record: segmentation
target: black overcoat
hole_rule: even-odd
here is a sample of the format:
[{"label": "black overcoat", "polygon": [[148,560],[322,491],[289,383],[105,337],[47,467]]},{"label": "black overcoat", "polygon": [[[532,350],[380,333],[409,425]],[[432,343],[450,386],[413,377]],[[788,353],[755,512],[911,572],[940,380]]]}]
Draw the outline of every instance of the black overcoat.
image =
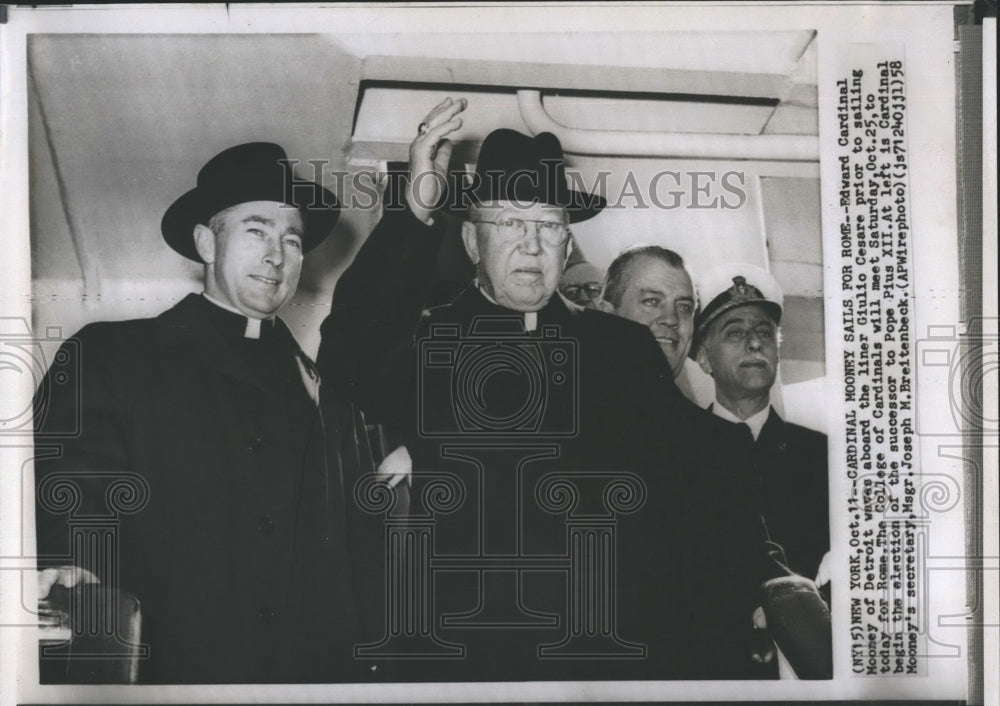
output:
[{"label": "black overcoat", "polygon": [[[140,599],[143,641],[150,653],[140,663],[139,680],[144,683],[355,681],[364,678],[364,666],[352,658],[351,647],[363,639],[363,616],[359,616],[357,595],[371,592],[361,584],[381,568],[380,536],[368,536],[365,521],[344,498],[359,475],[372,467],[352,408],[324,391],[319,408],[303,382],[311,368],[285,324],[277,319],[258,341],[242,338],[246,319],[215,306],[201,296],[190,295],[157,318],[87,325],[63,347],[37,396],[36,465],[40,566],[80,565]],[[115,541],[96,550],[75,542],[98,528],[109,527]]]},{"label": "black overcoat", "polygon": [[[456,509],[434,514],[433,556],[449,569],[434,573],[436,638],[468,648],[462,659],[422,660],[404,675],[422,680],[739,678],[749,676],[751,619],[755,589],[760,580],[760,536],[746,501],[745,473],[739,472],[749,455],[731,426],[689,403],[674,386],[669,367],[647,328],[625,319],[569,305],[556,294],[539,313],[534,331],[526,331],[524,315],[498,307],[472,286],[450,304],[423,312],[442,229],[421,224],[407,211],[389,211],[338,282],[331,315],[324,323],[318,364],[325,379],[388,426],[406,444],[414,461],[414,499],[441,474],[460,479],[466,501]],[[539,560],[538,571],[483,570],[486,561],[514,557],[508,568],[525,558],[569,556],[570,526],[584,515],[613,517],[615,544],[613,577],[615,638],[645,648],[640,656],[540,659],[535,648],[560,641],[570,623],[572,579],[555,571],[545,576],[546,560]],[[609,512],[608,497],[588,480],[601,474],[620,475],[629,484],[637,479],[643,501],[637,510]],[[571,510],[553,511],[541,499],[553,473],[575,475],[580,502]],[[520,611],[505,613],[482,601],[494,589],[503,590],[520,580]],[[450,622],[457,613],[478,611],[482,626],[474,628]],[[538,392],[543,413],[533,419],[524,401]],[[549,627],[532,624],[531,614],[556,615]],[[535,376],[512,372],[533,359]],[[509,368],[490,376],[490,363]],[[516,348],[526,355],[494,355]],[[523,465],[509,456],[520,452]]]}]

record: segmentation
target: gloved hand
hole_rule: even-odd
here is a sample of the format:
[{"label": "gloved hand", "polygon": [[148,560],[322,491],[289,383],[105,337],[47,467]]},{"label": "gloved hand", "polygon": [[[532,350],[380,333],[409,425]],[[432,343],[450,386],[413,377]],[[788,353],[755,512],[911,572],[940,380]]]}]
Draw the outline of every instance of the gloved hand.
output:
[{"label": "gloved hand", "polygon": [[760,590],[760,603],[766,618],[766,625],[778,648],[798,677],[804,679],[832,679],[832,638],[830,613],[814,582],[804,577],[794,575],[766,580]]}]

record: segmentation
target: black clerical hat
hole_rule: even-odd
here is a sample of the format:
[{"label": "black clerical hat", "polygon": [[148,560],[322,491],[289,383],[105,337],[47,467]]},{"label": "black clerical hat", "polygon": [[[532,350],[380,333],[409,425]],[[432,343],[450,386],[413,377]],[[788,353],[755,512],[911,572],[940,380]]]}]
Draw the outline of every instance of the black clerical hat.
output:
[{"label": "black clerical hat", "polygon": [[196,250],[193,235],[194,225],[207,223],[216,214],[237,204],[255,201],[273,201],[299,207],[303,222],[303,251],[307,252],[322,242],[338,221],[340,207],[335,195],[317,183],[295,179],[285,151],[274,143],[256,142],[232,147],[213,157],[198,173],[196,187],[179,197],[166,211],[161,222],[161,232],[166,242],[181,255],[198,262],[202,261]]},{"label": "black clerical hat", "polygon": [[557,136],[546,132],[532,137],[510,129],[497,129],[490,133],[483,142],[479,153],[471,187],[460,194],[456,204],[448,204],[458,209],[494,201],[512,201],[522,203],[540,203],[565,206],[571,223],[583,221],[597,215],[607,204],[603,197],[570,189],[567,182],[562,148]]}]

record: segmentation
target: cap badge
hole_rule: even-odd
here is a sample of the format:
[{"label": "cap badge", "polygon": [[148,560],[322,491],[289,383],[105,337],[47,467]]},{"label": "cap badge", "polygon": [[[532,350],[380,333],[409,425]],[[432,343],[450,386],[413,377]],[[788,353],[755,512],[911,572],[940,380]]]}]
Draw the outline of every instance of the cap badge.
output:
[{"label": "cap badge", "polygon": [[747,283],[745,277],[736,275],[733,279],[733,286],[728,290],[730,302],[744,302],[749,300],[766,299],[756,287]]}]

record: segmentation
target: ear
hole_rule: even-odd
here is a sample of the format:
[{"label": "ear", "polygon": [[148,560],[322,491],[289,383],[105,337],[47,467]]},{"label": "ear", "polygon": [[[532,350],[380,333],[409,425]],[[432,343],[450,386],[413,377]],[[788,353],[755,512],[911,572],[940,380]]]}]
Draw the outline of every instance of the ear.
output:
[{"label": "ear", "polygon": [[712,375],[711,365],[709,361],[705,346],[702,344],[697,348],[696,357],[697,361],[703,372],[710,376]]},{"label": "ear", "polygon": [[464,221],[462,225],[461,235],[467,254],[473,265],[478,265],[480,260],[477,237],[477,233],[475,224],[469,221]]},{"label": "ear", "polygon": [[195,226],[193,234],[196,250],[203,261],[207,264],[211,264],[215,262],[216,244],[216,236],[214,232],[202,223]]},{"label": "ear", "polygon": [[567,244],[563,267],[565,270],[565,266],[574,250],[574,246],[575,242],[571,232],[568,241],[567,239]]}]

